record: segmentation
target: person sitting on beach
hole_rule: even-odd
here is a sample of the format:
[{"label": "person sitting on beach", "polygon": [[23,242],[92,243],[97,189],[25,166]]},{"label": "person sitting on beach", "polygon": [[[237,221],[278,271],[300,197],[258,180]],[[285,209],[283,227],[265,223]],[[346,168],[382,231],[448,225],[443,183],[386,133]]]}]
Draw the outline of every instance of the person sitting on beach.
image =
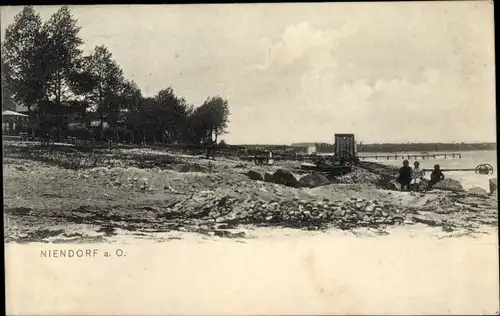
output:
[{"label": "person sitting on beach", "polygon": [[409,167],[409,163],[408,160],[404,160],[403,163],[403,167],[401,167],[399,171],[399,175],[398,179],[397,179],[401,186],[401,191],[402,191],[406,188],[408,191],[412,178],[412,169],[413,168]]},{"label": "person sitting on beach", "polygon": [[444,179],[445,177],[441,170],[440,169],[440,165],[435,165],[433,170],[430,176],[430,181],[427,188],[429,189],[435,184]]},{"label": "person sitting on beach", "polygon": [[418,184],[422,181],[423,175],[423,171],[424,170],[420,169],[420,165],[418,161],[415,161],[414,164],[414,169],[413,169],[411,185],[418,186]]}]

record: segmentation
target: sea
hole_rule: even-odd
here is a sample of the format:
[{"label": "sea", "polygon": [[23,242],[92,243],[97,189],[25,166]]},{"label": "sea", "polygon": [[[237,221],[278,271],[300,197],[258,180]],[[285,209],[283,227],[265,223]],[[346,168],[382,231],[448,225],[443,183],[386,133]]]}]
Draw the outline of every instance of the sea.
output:
[{"label": "sea", "polygon": [[[474,187],[481,187],[489,192],[489,179],[497,177],[497,156],[496,151],[461,151],[461,159],[448,157],[445,159],[441,157],[435,159],[431,158],[422,159],[420,158],[413,158],[409,160],[411,168],[417,159],[422,169],[432,169],[435,164],[439,164],[442,169],[468,169],[475,168],[481,164],[490,164],[493,168],[493,173],[486,175],[478,174],[474,171],[454,171],[444,172],[446,177],[460,181],[465,190]],[[387,160],[384,156],[384,159],[365,159],[362,161],[371,161],[387,165],[402,166],[403,158],[394,159],[394,158]],[[383,155],[390,156],[408,154],[420,154],[416,152],[393,153],[359,153],[359,156]],[[425,178],[429,179],[430,172],[426,172]],[[428,152],[428,154],[433,154],[433,152]]]}]

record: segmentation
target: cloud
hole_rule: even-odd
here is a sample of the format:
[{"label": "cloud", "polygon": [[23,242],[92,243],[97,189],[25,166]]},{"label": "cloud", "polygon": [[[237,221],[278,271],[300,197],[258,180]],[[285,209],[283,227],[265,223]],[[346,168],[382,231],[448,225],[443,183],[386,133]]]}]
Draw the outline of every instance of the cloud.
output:
[{"label": "cloud", "polygon": [[[334,132],[356,132],[360,138],[369,141],[391,140],[405,142],[411,140],[427,141],[481,139],[480,135],[495,134],[495,126],[488,118],[494,108],[490,100],[482,100],[476,95],[478,91],[491,92],[491,78],[486,70],[477,67],[478,59],[491,65],[492,58],[483,51],[475,49],[474,41],[469,33],[459,34],[464,28],[450,29],[446,15],[441,21],[422,27],[420,21],[410,20],[401,30],[394,27],[389,20],[373,25],[363,25],[363,21],[346,23],[338,29],[315,29],[309,23],[303,22],[287,27],[278,41],[268,43],[264,61],[247,74],[250,82],[259,88],[253,87],[253,101],[267,104],[266,113],[274,113],[264,120],[272,124],[270,117],[281,117],[280,124],[289,131],[290,140],[299,120],[301,133],[328,136]],[[278,115],[278,108],[288,108],[296,113],[294,120],[284,113]],[[480,121],[485,121],[487,127],[475,128]],[[468,113],[470,119],[464,119],[464,113]],[[464,128],[471,130],[465,135]],[[292,137],[301,137],[299,132]]]}]

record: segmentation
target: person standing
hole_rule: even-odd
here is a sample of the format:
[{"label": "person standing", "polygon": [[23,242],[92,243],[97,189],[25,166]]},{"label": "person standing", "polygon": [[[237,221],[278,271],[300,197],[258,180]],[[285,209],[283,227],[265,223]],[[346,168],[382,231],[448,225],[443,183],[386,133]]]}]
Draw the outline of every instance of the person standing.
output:
[{"label": "person standing", "polygon": [[403,167],[400,168],[399,173],[398,182],[400,183],[401,187],[401,191],[404,191],[405,189],[409,190],[410,185],[412,178],[412,169],[413,168],[409,167],[409,163],[408,160],[404,160],[403,163]]}]

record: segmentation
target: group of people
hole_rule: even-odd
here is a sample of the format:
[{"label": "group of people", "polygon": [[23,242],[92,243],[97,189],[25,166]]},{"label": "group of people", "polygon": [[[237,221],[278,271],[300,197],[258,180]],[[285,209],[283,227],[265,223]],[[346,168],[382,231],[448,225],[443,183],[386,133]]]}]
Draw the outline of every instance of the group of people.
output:
[{"label": "group of people", "polygon": [[[403,167],[401,167],[399,171],[399,175],[397,181],[400,183],[402,191],[407,190],[409,191],[419,185],[422,180],[424,175],[424,171],[420,167],[420,163],[417,161],[414,162],[414,166],[413,170],[409,165],[409,161],[404,159],[403,163]],[[433,185],[440,181],[444,179],[444,175],[441,170],[439,165],[435,165],[433,170],[430,176],[430,180],[428,184],[426,189],[430,189]]]}]

